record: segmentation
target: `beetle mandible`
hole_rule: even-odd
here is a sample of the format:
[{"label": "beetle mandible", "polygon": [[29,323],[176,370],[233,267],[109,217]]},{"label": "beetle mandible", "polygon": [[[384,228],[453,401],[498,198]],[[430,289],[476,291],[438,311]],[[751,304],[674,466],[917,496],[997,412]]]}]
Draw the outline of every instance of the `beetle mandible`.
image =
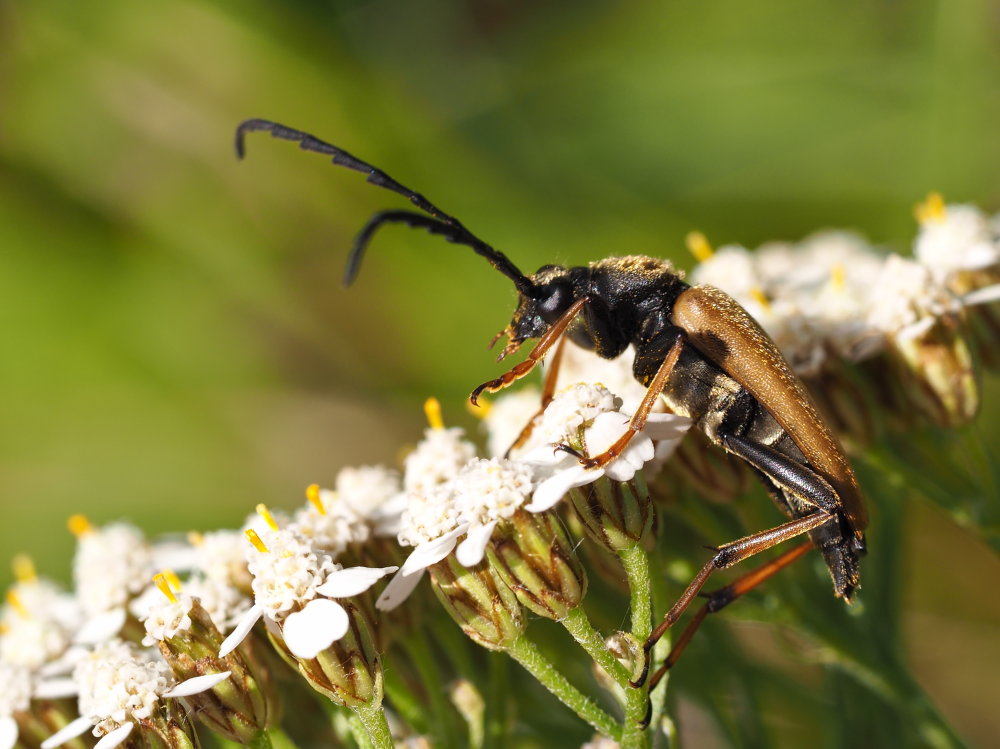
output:
[{"label": "beetle mandible", "polygon": [[425,230],[475,251],[515,284],[519,303],[505,332],[509,340],[498,359],[515,352],[527,339],[539,338],[526,359],[499,377],[476,387],[471,396],[473,403],[482,392],[497,392],[529,373],[564,336],[607,359],[618,357],[631,345],[635,347],[634,377],[648,389],[624,435],[601,455],[578,457],[588,467],[601,466],[616,458],[643,426],[650,411],[661,395],[672,412],[692,418],[711,442],[746,462],[790,521],[720,546],[681,595],[645,644],[646,666],[636,686],[647,678],[649,651],[662,634],[678,620],[715,570],[733,565],[789,539],[807,534],[810,539],[712,595],[653,679],[653,686],[673,662],[703,617],[729,603],[815,546],[822,554],[831,575],[835,594],[850,602],[859,582],[859,558],[865,551],[866,510],[860,488],[840,442],[820,416],[811,397],[770,338],[737,302],[714,286],[688,286],[668,261],[644,256],[611,257],[583,267],[544,266],[531,276],[524,275],[505,255],[474,235],[458,220],[379,169],[309,134],[261,118],[242,122],[236,130],[237,157],[243,158],[245,134],[258,130],[299,144],[300,148],[329,156],[333,163],[366,174],[369,182],[404,196],[420,210],[386,210],[373,215],[357,235],[343,278],[348,285],[356,275],[365,249],[378,228],[394,222]]}]

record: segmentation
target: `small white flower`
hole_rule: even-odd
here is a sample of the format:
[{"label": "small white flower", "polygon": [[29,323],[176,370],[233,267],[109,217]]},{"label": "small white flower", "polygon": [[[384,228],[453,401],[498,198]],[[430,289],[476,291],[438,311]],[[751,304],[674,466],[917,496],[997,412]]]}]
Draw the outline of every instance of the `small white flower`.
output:
[{"label": "small white flower", "polygon": [[531,471],[527,465],[504,459],[493,458],[488,460],[479,459],[471,461],[452,482],[452,500],[459,510],[462,523],[467,526],[466,539],[458,546],[456,555],[459,562],[466,566],[473,566],[482,561],[487,543],[494,529],[499,522],[510,518],[516,510],[525,504],[533,489]]},{"label": "small white flower", "polygon": [[464,431],[459,428],[432,428],[425,430],[425,437],[405,459],[404,468],[403,488],[407,491],[423,492],[450,479],[470,460],[476,456],[476,446],[464,438]]},{"label": "small white flower", "polygon": [[35,671],[63,656],[72,643],[72,632],[59,622],[51,618],[47,618],[43,612],[36,613],[32,612],[25,616],[16,615],[6,619],[0,638],[0,661],[25,667]]},{"label": "small white flower", "polygon": [[922,220],[920,230],[914,244],[914,257],[931,271],[937,280],[945,281],[953,274],[960,271],[981,269],[1000,263],[1000,235],[988,216],[973,205],[949,205],[943,208],[943,215],[929,216]]},{"label": "small white flower", "polygon": [[94,736],[104,737],[99,744],[103,749],[110,749],[123,743],[134,728],[136,722],[150,717],[161,699],[179,696],[188,696],[210,689],[230,676],[228,672],[195,678],[175,685],[168,665],[150,652],[141,650],[130,643],[114,640],[99,646],[77,664],[73,675],[78,691],[78,699],[81,716],[42,743],[43,749],[52,749],[84,733],[92,727]]},{"label": "small white flower", "polygon": [[[564,348],[556,385],[557,392],[579,383],[592,383],[601,384],[616,395],[622,402],[622,409],[631,413],[638,407],[646,393],[646,388],[636,380],[633,371],[635,348],[630,346],[619,356],[614,359],[606,359],[589,350],[585,349],[567,341]],[[665,410],[663,403],[659,401],[652,411],[657,412]]]},{"label": "small white flower", "polygon": [[223,657],[234,650],[246,637],[258,620],[264,617],[279,630],[290,651],[299,658],[311,659],[347,632],[347,613],[339,603],[329,599],[350,597],[366,590],[377,581],[398,568],[342,568],[325,552],[314,549],[307,538],[292,528],[275,529],[265,525],[266,530],[258,534],[259,544],[248,544],[248,565],[253,577],[254,603],[224,642],[219,655]]},{"label": "small white flower", "polygon": [[89,641],[96,637],[103,639],[115,635],[124,623],[125,608],[130,599],[145,588],[154,571],[151,549],[141,532],[133,526],[122,523],[114,523],[101,528],[88,527],[78,535],[78,542],[73,568],[77,599],[85,620],[86,636]]},{"label": "small white flower", "polygon": [[586,469],[575,455],[556,449],[559,444],[582,444],[590,456],[600,455],[628,431],[631,416],[620,412],[620,400],[604,387],[598,385],[578,384],[556,395],[536,428],[537,436],[532,434],[531,449],[524,453],[522,460],[534,468],[537,485],[530,503],[525,508],[538,513],[551,508],[571,489],[591,483],[604,475],[615,481],[629,481],[644,464],[657,457],[654,439],[669,449],[676,446],[692,423],[690,418],[669,414],[650,414],[644,429],[633,437],[621,455],[602,468]]},{"label": "small white flower", "polygon": [[24,712],[29,709],[32,689],[31,673],[26,667],[0,661],[0,749],[11,749],[16,745],[18,737],[18,724],[13,717],[14,713]]},{"label": "small white flower", "polygon": [[893,254],[887,260],[882,273],[874,283],[880,290],[879,297],[870,310],[869,320],[872,325],[889,336],[901,340],[913,339],[928,331],[939,319],[961,314],[961,303],[940,281],[936,280],[928,269],[919,263]]},{"label": "small white flower", "polygon": [[491,401],[489,409],[482,421],[482,425],[487,435],[487,451],[491,456],[503,457],[528,423],[539,412],[541,401],[541,392],[537,387],[529,385],[515,390],[505,390]]},{"label": "small white flower", "polygon": [[399,532],[401,514],[406,505],[398,472],[383,466],[344,467],[338,474],[334,491],[312,486],[306,491],[310,501],[307,506],[296,513],[293,525],[305,535],[312,539],[315,545],[337,556],[350,544],[364,543],[370,536],[393,537]]},{"label": "small white flower", "polygon": [[193,569],[211,580],[223,581],[236,588],[249,589],[251,577],[247,565],[244,550],[246,539],[242,532],[234,530],[220,530],[201,534],[194,534],[192,541],[195,551],[195,561]]}]

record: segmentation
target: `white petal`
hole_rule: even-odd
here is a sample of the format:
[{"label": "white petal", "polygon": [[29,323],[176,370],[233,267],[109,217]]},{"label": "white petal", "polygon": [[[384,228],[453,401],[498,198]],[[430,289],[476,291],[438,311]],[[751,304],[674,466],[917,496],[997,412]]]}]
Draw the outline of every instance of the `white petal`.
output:
[{"label": "white petal", "polygon": [[94,747],[94,749],[112,749],[120,745],[128,738],[134,727],[133,722],[126,722],[123,725],[101,738]]},{"label": "white petal", "polygon": [[558,473],[541,482],[532,495],[532,501],[524,507],[530,512],[541,512],[549,509],[559,502],[570,489],[591,483],[604,475],[604,469],[586,469],[577,462],[571,467]]},{"label": "white petal", "polygon": [[190,678],[178,684],[169,690],[163,693],[163,696],[172,698],[187,697],[207,691],[229,678],[232,672],[227,671],[218,673],[208,674]]},{"label": "white petal", "polygon": [[627,432],[630,419],[628,415],[618,412],[604,412],[595,417],[591,425],[585,431],[587,448],[590,455],[595,456],[602,453],[610,447]]},{"label": "white petal", "polygon": [[467,567],[475,566],[481,562],[485,554],[485,548],[498,521],[494,520],[482,525],[474,525],[469,529],[466,539],[457,547],[456,558],[461,564]]},{"label": "white petal", "polygon": [[994,302],[1000,300],[1000,284],[997,284],[977,289],[962,296],[961,301],[963,305],[968,306]]},{"label": "white petal", "polygon": [[282,625],[282,636],[290,651],[299,658],[308,659],[314,658],[336,640],[344,636],[349,628],[349,618],[345,609],[333,600],[322,598],[312,599],[302,610],[287,615]]},{"label": "white petal", "polygon": [[93,727],[93,723],[87,718],[81,717],[72,721],[47,739],[41,745],[41,749],[53,749],[83,734]]},{"label": "white petal", "polygon": [[556,449],[559,443],[547,443],[535,447],[518,457],[519,462],[525,463],[537,468],[568,466],[577,459],[564,451]]},{"label": "white petal", "polygon": [[331,598],[341,598],[357,595],[367,590],[376,582],[385,576],[400,569],[395,566],[380,568],[359,567],[343,568],[329,573],[324,583],[317,588],[318,592]]},{"label": "white petal", "polygon": [[79,661],[89,654],[90,650],[82,646],[72,645],[59,658],[43,665],[37,672],[41,677],[60,676],[71,673]]},{"label": "white petal", "polygon": [[668,440],[680,440],[687,432],[693,424],[693,420],[687,417],[668,413],[652,413],[648,416],[644,431],[651,439],[658,442]]},{"label": "white petal", "polygon": [[401,570],[392,578],[376,601],[376,609],[384,611],[390,611],[397,607],[412,593],[423,577],[425,569],[420,569],[408,575]]},{"label": "white petal", "polygon": [[0,717],[0,749],[13,749],[17,742],[18,736],[18,726],[16,721],[10,717]]},{"label": "white petal", "polygon": [[248,635],[262,615],[263,611],[262,607],[255,603],[241,618],[232,632],[223,642],[220,649],[219,657],[223,658],[237,648]]},{"label": "white petal", "polygon": [[76,681],[69,677],[64,677],[40,681],[36,686],[33,693],[33,697],[41,699],[57,699],[75,696],[79,693],[79,687]]},{"label": "white petal", "polygon": [[423,569],[443,559],[454,549],[458,537],[467,531],[468,524],[462,524],[446,534],[436,539],[422,543],[416,547],[404,563],[400,571],[405,575],[409,575],[418,570]]},{"label": "white petal", "polygon": [[95,617],[86,622],[76,633],[75,642],[82,644],[99,644],[110,640],[116,636],[125,624],[127,614],[124,608],[110,611]]}]

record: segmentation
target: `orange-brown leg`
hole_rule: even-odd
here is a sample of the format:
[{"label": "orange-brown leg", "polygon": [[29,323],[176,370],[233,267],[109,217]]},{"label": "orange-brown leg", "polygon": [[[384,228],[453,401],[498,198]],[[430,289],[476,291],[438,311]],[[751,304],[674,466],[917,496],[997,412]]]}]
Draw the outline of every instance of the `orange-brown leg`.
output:
[{"label": "orange-brown leg", "polygon": [[539,340],[526,359],[496,379],[486,382],[475,388],[470,397],[471,404],[476,405],[479,395],[484,391],[494,393],[506,388],[514,382],[530,373],[547,352],[559,339],[590,299],[585,296],[574,302],[560,318],[554,323]]},{"label": "orange-brown leg", "polygon": [[683,331],[678,330],[675,340],[648,387],[642,401],[630,420],[628,430],[620,438],[601,454],[592,457],[582,456],[579,462],[587,468],[595,468],[602,467],[621,455],[630,442],[645,426],[647,418],[669,379],[680,357],[686,336]]},{"label": "orange-brown leg", "polygon": [[708,594],[706,602],[687,625],[677,640],[663,663],[650,679],[649,691],[653,690],[669,669],[673,667],[699,627],[708,614],[715,613],[767,580],[802,556],[814,547],[810,540],[798,545],[740,577],[727,585]]},{"label": "orange-brown leg", "polygon": [[772,548],[782,542],[801,535],[835,519],[835,515],[822,510],[818,510],[810,514],[793,520],[771,529],[756,533],[726,544],[718,548],[713,558],[704,565],[664,617],[663,621],[655,628],[644,645],[645,661],[642,673],[638,679],[633,682],[633,686],[640,686],[645,682],[649,670],[651,650],[663,635],[683,614],[714,571],[732,566],[756,554]]},{"label": "orange-brown leg", "polygon": [[509,457],[510,453],[522,445],[530,437],[537,419],[542,415],[554,396],[557,382],[566,342],[566,338],[564,337],[559,340],[548,364],[545,376],[539,409],[526,424],[517,437],[505,453],[504,457]]}]

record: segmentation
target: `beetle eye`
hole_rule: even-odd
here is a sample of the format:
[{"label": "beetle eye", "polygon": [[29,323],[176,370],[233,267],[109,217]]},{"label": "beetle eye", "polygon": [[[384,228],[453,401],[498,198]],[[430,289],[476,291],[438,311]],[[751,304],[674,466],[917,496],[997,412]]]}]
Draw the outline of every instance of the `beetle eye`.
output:
[{"label": "beetle eye", "polygon": [[572,302],[573,293],[571,285],[565,281],[556,281],[545,286],[545,293],[539,305],[539,314],[548,322],[553,322],[562,315]]}]

